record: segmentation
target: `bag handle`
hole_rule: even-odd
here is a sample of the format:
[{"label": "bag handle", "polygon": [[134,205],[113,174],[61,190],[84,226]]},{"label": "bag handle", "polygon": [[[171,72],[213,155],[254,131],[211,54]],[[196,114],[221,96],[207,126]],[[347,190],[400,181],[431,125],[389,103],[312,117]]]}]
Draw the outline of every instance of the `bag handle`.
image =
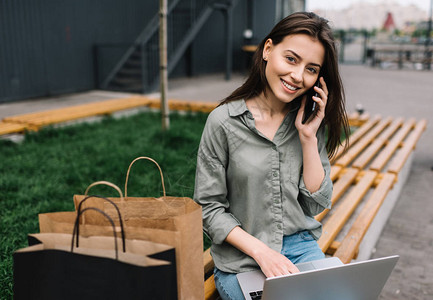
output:
[{"label": "bag handle", "polygon": [[[109,186],[113,188],[119,193],[120,199],[120,204],[123,211],[124,207],[124,199],[123,194],[120,188],[116,185],[110,182],[106,181],[98,181],[91,184],[86,188],[84,196],[87,196],[91,188],[98,185],[104,185]],[[82,219],[83,217],[83,221],[85,224],[85,217],[83,214]],[[104,198],[105,199],[109,201],[108,199]],[[95,196],[98,197],[100,196]],[[115,205],[114,203],[113,205]]]},{"label": "bag handle", "polygon": [[[79,222],[79,217],[81,216],[82,212],[81,208],[83,203],[87,200],[91,198],[96,198],[98,199],[107,201],[113,205],[117,212],[121,229],[122,244],[123,252],[125,252],[125,235],[123,222],[121,214],[119,209],[117,205],[111,200],[107,198],[99,196],[93,195],[95,196],[88,196],[82,200],[80,202],[77,208],[77,217],[76,222],[80,223]],[[77,237],[79,234],[79,227],[78,225],[76,229],[74,226],[74,230],[73,235],[76,231]],[[113,223],[114,224],[113,220],[106,213],[102,211],[105,216],[108,216],[109,221]],[[76,242],[76,247],[78,247],[78,236]],[[86,209],[82,210],[85,211]]]},{"label": "bag handle", "polygon": [[127,197],[127,187],[129,176],[130,171],[132,166],[136,161],[144,159],[148,160],[154,163],[158,168],[161,176],[161,180],[163,191],[163,195],[164,199],[166,197],[166,193],[163,175],[162,171],[159,165],[156,161],[151,158],[142,156],[135,159],[130,163],[126,176],[125,185],[125,197]]},{"label": "bag handle", "polygon": [[100,185],[105,185],[109,186],[113,188],[118,192],[120,196],[121,202],[125,201],[124,200],[123,194],[120,188],[116,185],[110,182],[106,181],[98,181],[89,185],[85,191],[85,194],[83,195],[87,196],[90,189],[95,186]]},{"label": "bag handle", "polygon": [[[94,210],[104,215],[110,222],[112,226],[113,230],[115,249],[115,259],[118,260],[118,252],[117,235],[115,229],[115,225],[112,219],[106,213],[99,209],[94,207],[88,207],[77,213],[77,218],[76,218],[72,237],[71,246],[71,252],[73,252],[75,235],[76,237],[76,241],[77,247],[78,249],[79,239],[78,231],[79,223],[79,217],[85,212],[89,210]],[[124,243],[124,238],[122,235],[122,239]],[[124,251],[125,253],[125,248]]]}]

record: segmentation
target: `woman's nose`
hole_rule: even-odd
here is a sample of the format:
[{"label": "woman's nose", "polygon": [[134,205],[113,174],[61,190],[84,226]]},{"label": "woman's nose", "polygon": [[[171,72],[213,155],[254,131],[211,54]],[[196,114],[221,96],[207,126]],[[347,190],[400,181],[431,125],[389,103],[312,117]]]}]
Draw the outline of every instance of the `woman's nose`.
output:
[{"label": "woman's nose", "polygon": [[295,68],[293,69],[292,70],[290,75],[292,78],[294,82],[295,80],[295,83],[298,83],[302,81],[302,72],[301,68]]}]

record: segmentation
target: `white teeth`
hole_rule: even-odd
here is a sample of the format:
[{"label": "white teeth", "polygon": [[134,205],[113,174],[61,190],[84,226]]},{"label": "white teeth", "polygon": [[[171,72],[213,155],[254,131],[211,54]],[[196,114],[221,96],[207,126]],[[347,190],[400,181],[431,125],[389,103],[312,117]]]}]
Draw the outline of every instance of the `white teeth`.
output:
[{"label": "white teeth", "polygon": [[286,82],[282,80],[283,85],[289,89],[293,91],[297,90],[297,88],[290,85]]}]

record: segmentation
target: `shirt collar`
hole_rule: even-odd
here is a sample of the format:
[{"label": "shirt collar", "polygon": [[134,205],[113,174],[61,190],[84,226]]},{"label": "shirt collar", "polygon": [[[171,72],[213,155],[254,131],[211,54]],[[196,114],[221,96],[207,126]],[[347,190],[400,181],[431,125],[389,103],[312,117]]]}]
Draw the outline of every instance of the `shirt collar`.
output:
[{"label": "shirt collar", "polygon": [[231,101],[227,103],[229,116],[233,117],[241,115],[249,111],[244,100],[243,99],[239,100]]},{"label": "shirt collar", "polygon": [[[248,108],[247,108],[245,100],[241,99],[242,100],[237,100],[231,101],[227,103],[228,107],[229,116],[233,117],[241,115],[247,112],[249,112]],[[301,101],[299,100],[294,100],[291,108],[289,111],[289,113],[297,112],[301,105]]]}]

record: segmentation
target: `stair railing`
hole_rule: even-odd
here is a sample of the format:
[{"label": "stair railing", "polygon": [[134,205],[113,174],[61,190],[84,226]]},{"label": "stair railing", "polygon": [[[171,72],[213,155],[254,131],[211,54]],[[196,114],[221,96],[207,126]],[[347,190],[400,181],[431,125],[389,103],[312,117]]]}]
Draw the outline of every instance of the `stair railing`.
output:
[{"label": "stair railing", "polygon": [[[174,0],[169,4],[168,11],[168,73],[172,72],[179,61],[199,31],[208,19],[212,13],[214,0]],[[112,81],[137,49],[139,47],[141,55],[141,83],[143,92],[153,90],[157,87],[159,80],[159,72],[158,33],[159,25],[158,14],[156,14],[127,50],[103,82],[100,88],[107,89]]]}]

